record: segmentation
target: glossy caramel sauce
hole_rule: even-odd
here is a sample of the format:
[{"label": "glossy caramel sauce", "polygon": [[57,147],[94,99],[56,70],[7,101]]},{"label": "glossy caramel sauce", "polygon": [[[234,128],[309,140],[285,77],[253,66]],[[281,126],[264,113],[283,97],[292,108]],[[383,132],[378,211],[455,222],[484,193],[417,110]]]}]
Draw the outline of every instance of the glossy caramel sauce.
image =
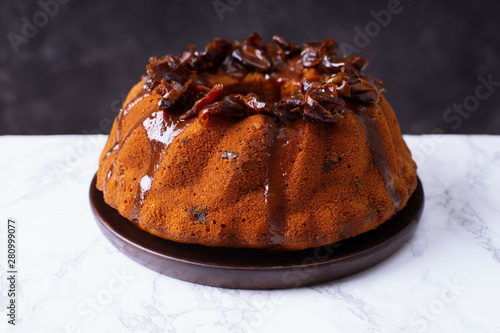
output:
[{"label": "glossy caramel sauce", "polygon": [[357,117],[366,135],[369,148],[372,155],[372,162],[375,166],[383,179],[386,187],[387,192],[393,204],[394,211],[397,211],[401,203],[401,194],[395,189],[393,179],[392,172],[389,165],[385,146],[379,124],[375,117],[375,112],[380,111],[378,108],[372,108],[357,102],[350,101],[346,103],[347,108],[346,111],[351,112]]},{"label": "glossy caramel sauce", "polygon": [[289,178],[295,161],[301,145],[305,122],[302,117],[288,120],[283,118],[272,127],[271,148],[269,153],[268,168],[266,173],[265,194],[265,203],[267,208],[267,212],[269,229],[269,237],[268,244],[270,248],[279,249],[279,246],[282,242],[285,231],[285,224],[288,205],[287,191]]}]

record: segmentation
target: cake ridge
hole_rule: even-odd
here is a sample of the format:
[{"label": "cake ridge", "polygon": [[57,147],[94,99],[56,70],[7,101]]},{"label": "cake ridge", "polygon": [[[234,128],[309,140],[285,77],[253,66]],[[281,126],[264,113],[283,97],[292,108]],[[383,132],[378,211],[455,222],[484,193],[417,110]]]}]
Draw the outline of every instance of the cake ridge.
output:
[{"label": "cake ridge", "polygon": [[[146,90],[142,89],[137,95],[122,108],[117,116],[116,120],[117,124],[117,133],[115,142],[107,152],[104,158],[108,157],[110,155],[117,149],[120,147],[120,143],[125,141],[127,138],[121,139],[122,133],[123,119],[131,108],[132,108],[144,98],[152,95],[152,93]],[[126,134],[128,135],[131,131]]]}]

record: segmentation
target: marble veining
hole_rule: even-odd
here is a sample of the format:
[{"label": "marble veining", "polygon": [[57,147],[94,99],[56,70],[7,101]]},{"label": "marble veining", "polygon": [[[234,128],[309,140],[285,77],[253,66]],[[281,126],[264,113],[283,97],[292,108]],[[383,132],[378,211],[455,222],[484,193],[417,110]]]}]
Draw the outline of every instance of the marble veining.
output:
[{"label": "marble veining", "polygon": [[[500,136],[404,136],[418,164],[418,174],[423,183],[426,200],[424,213],[413,238],[398,252],[380,264],[365,271],[340,280],[304,288],[272,291],[231,290],[198,285],[170,278],[143,267],[121,254],[102,235],[93,219],[88,202],[88,187],[97,167],[98,158],[106,139],[106,136],[0,136],[0,218],[4,227],[0,230],[0,317],[2,332],[324,332],[500,332],[500,322],[497,307],[500,296]],[[6,315],[6,229],[5,222],[9,216],[18,220],[18,315],[15,328],[7,324]]]}]

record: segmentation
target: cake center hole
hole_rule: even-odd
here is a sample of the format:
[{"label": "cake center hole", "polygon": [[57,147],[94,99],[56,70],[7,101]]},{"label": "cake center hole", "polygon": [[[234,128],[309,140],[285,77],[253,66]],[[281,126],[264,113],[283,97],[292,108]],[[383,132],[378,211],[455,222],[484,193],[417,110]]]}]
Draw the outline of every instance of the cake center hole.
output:
[{"label": "cake center hole", "polygon": [[224,95],[238,94],[245,95],[249,93],[256,93],[264,102],[272,104],[284,98],[287,98],[293,95],[300,87],[300,81],[290,80],[284,84],[276,80],[269,75],[253,72],[241,78],[237,78],[227,74],[220,72],[216,74],[203,74],[201,75],[210,87],[216,84],[222,84],[224,88]]}]

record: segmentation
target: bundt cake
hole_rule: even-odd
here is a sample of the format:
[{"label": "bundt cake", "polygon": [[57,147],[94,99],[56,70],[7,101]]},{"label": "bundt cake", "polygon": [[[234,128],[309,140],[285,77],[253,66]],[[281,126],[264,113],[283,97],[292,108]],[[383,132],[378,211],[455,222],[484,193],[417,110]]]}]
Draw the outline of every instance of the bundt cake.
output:
[{"label": "bundt cake", "polygon": [[298,45],[278,36],[273,37],[273,43],[264,44],[255,32],[242,43],[215,38],[201,53],[192,46],[180,56],[151,57],[145,77],[131,89],[114,124],[101,156],[97,177],[97,188],[103,192],[105,202],[141,229],[168,240],[212,246],[258,248],[274,250],[298,250],[330,244],[374,229],[402,209],[416,187],[416,166],[403,139],[394,113],[383,95],[382,82],[362,72],[369,62],[360,56],[337,57],[337,43],[330,39]]}]

